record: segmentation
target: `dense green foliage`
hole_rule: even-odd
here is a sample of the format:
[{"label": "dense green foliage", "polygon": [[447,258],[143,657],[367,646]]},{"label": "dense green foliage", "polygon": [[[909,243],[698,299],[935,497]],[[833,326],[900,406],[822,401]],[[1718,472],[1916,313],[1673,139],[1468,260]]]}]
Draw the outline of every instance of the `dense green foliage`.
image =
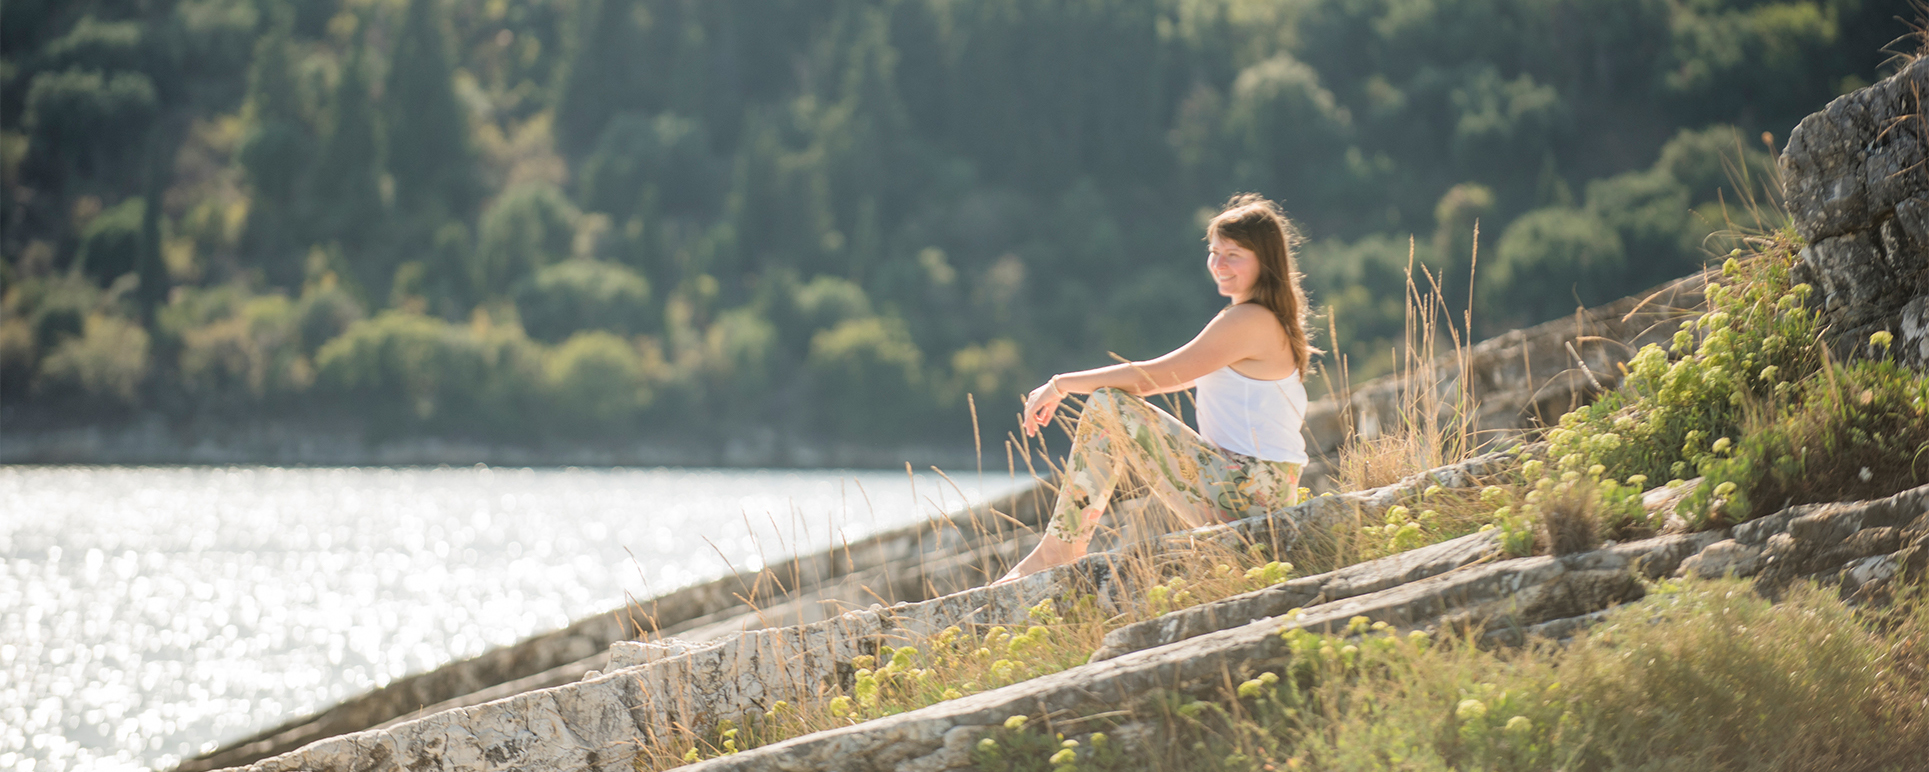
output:
[{"label": "dense green foliage", "polygon": [[1690,272],[1741,189],[1770,167],[1761,132],[1781,132],[1837,94],[1880,77],[1883,46],[1904,32],[1901,3],[1872,0],[1164,0],[1160,2],[643,0],[25,0],[9,3],[0,42],[0,245],[6,306],[0,320],[0,399],[57,423],[95,419],[104,406],[247,417],[305,408],[361,413],[385,431],[469,434],[508,439],[672,433],[717,437],[758,425],[818,437],[963,440],[973,402],[994,427],[1041,374],[1162,352],[1188,338],[1219,304],[1200,272],[1198,213],[1242,189],[1280,198],[1310,239],[1300,259],[1316,307],[1328,309],[1315,344],[1349,356],[1356,379],[1391,368],[1409,259],[1440,277],[1446,298],[1473,298],[1476,334],[1543,320]]}]

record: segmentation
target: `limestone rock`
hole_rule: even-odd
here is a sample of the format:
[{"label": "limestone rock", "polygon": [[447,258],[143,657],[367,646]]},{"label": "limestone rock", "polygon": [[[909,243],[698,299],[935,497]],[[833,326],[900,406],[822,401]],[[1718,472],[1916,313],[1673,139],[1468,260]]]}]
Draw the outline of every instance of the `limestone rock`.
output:
[{"label": "limestone rock", "polygon": [[1721,578],[1727,576],[1744,577],[1753,576],[1759,569],[1762,563],[1762,548],[1745,544],[1730,539],[1713,544],[1698,554],[1684,560],[1679,570],[1680,576],[1693,575],[1705,578]]},{"label": "limestone rock", "polygon": [[[1929,333],[1924,332],[1925,298],[1929,298],[1929,163],[1929,128],[1921,98],[1929,92],[1929,59],[1914,61],[1885,81],[1834,99],[1825,109],[1804,119],[1791,134],[1780,160],[1785,198],[1798,233],[1808,242],[1797,263],[1795,277],[1821,290],[1814,301],[1833,329],[1831,344],[1838,355],[1892,356],[1919,368],[1929,364]],[[1900,338],[1889,350],[1869,350],[1866,339],[1874,332],[1887,330]]]},{"label": "limestone rock", "polygon": [[1440,574],[1499,554],[1497,536],[1489,532],[1474,534],[1320,575],[1301,578],[1263,589],[1176,611],[1110,632],[1091,659],[1098,662],[1132,652],[1176,642],[1259,619],[1283,615],[1292,609],[1349,598]]},{"label": "limestone rock", "polygon": [[1632,578],[1633,560],[1647,551],[1637,548],[1616,553],[1587,553],[1570,558],[1532,557],[1473,566],[1340,601],[1309,607],[1294,620],[1263,619],[1083,666],[914,711],[802,737],[697,764],[692,772],[727,770],[838,770],[865,772],[895,769],[968,770],[968,743],[1015,714],[1093,715],[1143,707],[1148,695],[1169,689],[1207,694],[1230,678],[1235,682],[1264,671],[1280,672],[1290,656],[1278,633],[1287,627],[1329,632],[1343,630],[1355,615],[1409,629],[1424,624],[1537,624],[1550,619],[1576,617],[1639,596],[1640,584]]}]

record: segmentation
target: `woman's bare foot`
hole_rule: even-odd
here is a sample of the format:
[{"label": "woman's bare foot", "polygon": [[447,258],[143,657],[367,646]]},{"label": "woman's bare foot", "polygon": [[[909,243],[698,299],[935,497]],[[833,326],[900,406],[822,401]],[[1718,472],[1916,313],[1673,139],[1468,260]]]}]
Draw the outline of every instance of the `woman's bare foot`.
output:
[{"label": "woman's bare foot", "polygon": [[1012,567],[1006,574],[993,584],[999,584],[1015,580],[1049,568],[1071,562],[1081,557],[1083,550],[1077,549],[1080,545],[1065,542],[1052,535],[1047,533],[1031,553]]},{"label": "woman's bare foot", "polygon": [[1000,584],[1018,579],[1052,567],[1073,562],[1083,557],[1093,531],[1092,526],[1102,514],[1102,510],[1095,508],[1085,511],[1084,537],[1074,542],[1066,542],[1049,532],[1042,537],[1040,542],[1033,551],[992,584]]}]

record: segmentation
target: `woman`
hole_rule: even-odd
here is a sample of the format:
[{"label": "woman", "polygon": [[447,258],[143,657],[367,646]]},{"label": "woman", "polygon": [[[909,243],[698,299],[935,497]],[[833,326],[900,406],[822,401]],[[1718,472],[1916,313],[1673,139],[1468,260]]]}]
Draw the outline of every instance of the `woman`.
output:
[{"label": "woman", "polygon": [[[1272,201],[1250,194],[1236,197],[1207,225],[1208,269],[1219,293],[1232,301],[1190,343],[1155,359],[1056,375],[1029,394],[1021,423],[1029,436],[1051,421],[1067,394],[1087,394],[1046,533],[1037,547],[998,581],[1008,581],[1081,558],[1121,476],[1131,473],[1150,487],[1152,495],[1192,527],[1233,519],[1296,503],[1300,471],[1307,460],[1301,431],[1307,399],[1302,376],[1312,353],[1303,324],[1305,302],[1293,264],[1294,228]],[[1199,432],[1141,398],[1195,387]]]}]

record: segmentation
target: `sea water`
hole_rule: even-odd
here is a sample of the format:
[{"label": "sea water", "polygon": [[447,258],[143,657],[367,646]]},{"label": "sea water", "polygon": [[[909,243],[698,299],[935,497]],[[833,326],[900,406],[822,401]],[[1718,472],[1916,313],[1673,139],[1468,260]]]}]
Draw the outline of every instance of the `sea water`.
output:
[{"label": "sea water", "polygon": [[917,522],[1022,487],[1023,476],[966,474],[954,481],[927,472],[632,469],[151,467],[0,467],[0,771],[157,769],[412,674],[685,585]]}]

